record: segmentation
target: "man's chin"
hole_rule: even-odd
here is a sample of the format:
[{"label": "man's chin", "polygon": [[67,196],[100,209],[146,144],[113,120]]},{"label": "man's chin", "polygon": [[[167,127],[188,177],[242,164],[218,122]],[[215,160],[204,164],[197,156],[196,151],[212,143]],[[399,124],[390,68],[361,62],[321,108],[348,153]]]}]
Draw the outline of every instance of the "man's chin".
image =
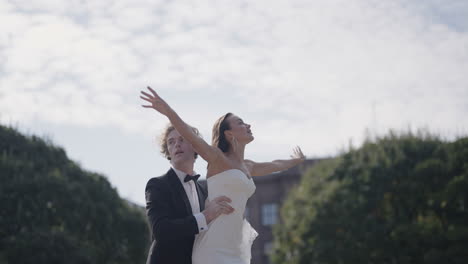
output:
[{"label": "man's chin", "polygon": [[182,155],[177,155],[171,159],[171,163],[174,165],[179,165],[183,164],[192,163],[194,162],[194,159],[192,159],[189,157]]}]

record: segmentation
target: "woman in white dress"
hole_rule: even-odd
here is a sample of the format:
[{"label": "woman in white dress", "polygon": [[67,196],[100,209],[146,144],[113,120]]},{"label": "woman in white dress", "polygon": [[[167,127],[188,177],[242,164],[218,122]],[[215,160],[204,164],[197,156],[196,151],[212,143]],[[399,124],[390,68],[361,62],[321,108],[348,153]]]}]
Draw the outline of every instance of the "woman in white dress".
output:
[{"label": "woman in white dress", "polygon": [[232,200],[231,205],[235,211],[230,214],[224,214],[209,223],[207,231],[199,234],[195,239],[192,255],[192,264],[250,264],[252,242],[258,234],[243,217],[247,199],[255,192],[255,186],[252,177],[265,175],[290,168],[304,161],[305,157],[299,147],[295,148],[290,160],[276,160],[272,162],[256,162],[244,159],[245,146],[254,139],[250,125],[245,123],[242,119],[235,115],[230,113],[223,115],[213,126],[212,145],[210,145],[197,135],[193,131],[163,99],[152,89],[148,87],[149,93],[142,91],[142,99],[152,104],[142,107],[151,108],[166,116],[185,140],[189,141],[200,156],[208,162],[207,177],[209,200],[221,195],[227,196]]}]

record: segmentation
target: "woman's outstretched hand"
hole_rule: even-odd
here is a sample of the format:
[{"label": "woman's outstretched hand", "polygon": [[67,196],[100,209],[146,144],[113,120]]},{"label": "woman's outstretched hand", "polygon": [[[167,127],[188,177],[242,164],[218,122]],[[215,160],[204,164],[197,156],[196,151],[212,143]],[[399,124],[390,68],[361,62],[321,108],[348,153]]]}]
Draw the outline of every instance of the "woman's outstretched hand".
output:
[{"label": "woman's outstretched hand", "polygon": [[299,159],[303,161],[306,159],[304,158],[306,158],[301,149],[299,146],[296,146],[293,150],[293,154],[291,156],[292,159]]},{"label": "woman's outstretched hand", "polygon": [[142,107],[148,108],[152,108],[164,115],[167,116],[172,109],[170,107],[152,88],[148,86],[147,88],[151,94],[147,93],[148,92],[141,91],[141,93],[140,98],[150,103],[152,104],[150,105],[142,105]]}]

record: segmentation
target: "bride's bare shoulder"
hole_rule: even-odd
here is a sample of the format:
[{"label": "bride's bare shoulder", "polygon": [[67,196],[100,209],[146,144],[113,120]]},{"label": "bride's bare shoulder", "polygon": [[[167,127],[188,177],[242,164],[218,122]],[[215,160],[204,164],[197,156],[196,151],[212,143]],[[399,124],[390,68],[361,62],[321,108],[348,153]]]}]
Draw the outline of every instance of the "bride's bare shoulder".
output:
[{"label": "bride's bare shoulder", "polygon": [[212,176],[220,173],[227,170],[232,168],[232,165],[228,158],[224,154],[220,149],[221,155],[218,155],[217,159],[213,162],[208,164],[207,172],[207,176],[206,177],[208,178]]},{"label": "bride's bare shoulder", "polygon": [[245,159],[244,162],[245,167],[247,168],[249,172],[252,172],[252,170],[255,164],[255,162],[251,160]]}]

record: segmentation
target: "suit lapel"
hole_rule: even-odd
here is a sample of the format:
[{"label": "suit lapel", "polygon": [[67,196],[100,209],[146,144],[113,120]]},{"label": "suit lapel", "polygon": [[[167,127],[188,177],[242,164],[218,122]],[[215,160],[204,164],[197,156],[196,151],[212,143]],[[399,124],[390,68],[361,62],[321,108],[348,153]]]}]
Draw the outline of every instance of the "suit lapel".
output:
[{"label": "suit lapel", "polygon": [[203,211],[205,207],[205,199],[207,195],[206,194],[203,188],[199,182],[197,181],[195,185],[196,185],[197,193],[198,198],[200,207],[200,211]]},{"label": "suit lapel", "polygon": [[174,189],[177,196],[182,198],[183,201],[185,205],[186,210],[188,214],[192,214],[192,211],[191,206],[184,188],[177,175],[173,170],[172,167],[167,173],[169,181]]}]

